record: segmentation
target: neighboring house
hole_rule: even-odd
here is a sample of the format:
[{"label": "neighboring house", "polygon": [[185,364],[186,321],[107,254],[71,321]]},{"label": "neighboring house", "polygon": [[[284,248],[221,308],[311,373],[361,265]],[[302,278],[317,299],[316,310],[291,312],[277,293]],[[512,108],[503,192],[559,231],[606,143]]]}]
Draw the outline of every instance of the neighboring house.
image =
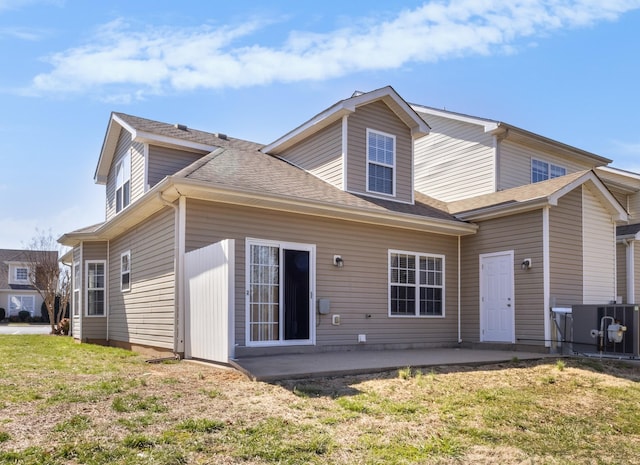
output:
[{"label": "neighboring house", "polygon": [[627,211],[594,170],[610,161],[507,125],[408,104],[390,86],[342,100],[267,146],[118,113],[112,113],[94,177],[97,183],[106,185],[106,222],[61,236],[60,242],[73,248],[69,265],[73,265],[73,334],[76,339],[226,362],[232,358],[248,354],[377,348],[441,347],[467,343],[509,343],[546,349],[552,345],[550,306],[609,302],[617,298],[615,223],[628,221]]},{"label": "neighboring house", "polygon": [[0,249],[0,307],[5,308],[7,318],[18,315],[20,311],[28,311],[31,317],[41,317],[41,306],[43,301],[38,291],[31,283],[29,277],[33,271],[34,265],[29,258],[31,254],[56,254],[57,258],[57,252],[15,250],[9,249]]}]

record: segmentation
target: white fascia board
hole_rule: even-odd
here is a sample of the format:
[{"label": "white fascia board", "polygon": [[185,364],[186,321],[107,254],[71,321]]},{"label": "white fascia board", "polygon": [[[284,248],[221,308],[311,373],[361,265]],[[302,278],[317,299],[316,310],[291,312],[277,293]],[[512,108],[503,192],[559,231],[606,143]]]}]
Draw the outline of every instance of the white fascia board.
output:
[{"label": "white fascia board", "polygon": [[454,214],[455,217],[464,221],[479,221],[486,220],[518,214],[539,209],[549,205],[548,198],[544,197],[523,202],[514,202],[507,205],[501,204],[467,211]]},{"label": "white fascia board", "polygon": [[484,131],[489,133],[498,129],[500,123],[496,121],[488,120],[467,115],[465,115],[445,110],[441,110],[416,104],[411,104],[411,108],[418,113],[425,113],[440,117],[480,126],[484,127]]},{"label": "white fascia board", "polygon": [[135,131],[131,138],[136,142],[155,144],[157,145],[170,146],[178,148],[186,148],[209,153],[219,147],[213,145],[203,144],[185,140],[183,139],[169,137],[147,132]]},{"label": "white fascia board", "polygon": [[319,130],[340,119],[345,115],[352,114],[356,108],[345,104],[345,102],[341,102],[324,111],[302,125],[286,134],[270,144],[259,150],[262,152],[277,155],[287,148],[306,137],[308,135]]},{"label": "white fascia board", "polygon": [[610,166],[603,166],[596,169],[617,175],[629,178],[640,182],[640,173],[637,173]]},{"label": "white fascia board", "polygon": [[106,184],[109,169],[112,163],[121,129],[128,131],[132,136],[133,139],[135,135],[135,130],[128,124],[116,115],[112,114],[110,119],[101,150],[94,176],[94,180],[96,184]]},{"label": "white fascia board", "polygon": [[291,131],[275,141],[260,150],[264,153],[268,153],[276,155],[300,140],[317,131],[340,119],[345,115],[355,112],[357,107],[382,99],[386,97],[390,98],[416,123],[411,128],[412,137],[417,138],[421,137],[429,133],[430,129],[428,125],[416,112],[414,108],[401,98],[393,88],[388,86],[353,97],[339,102],[309,120],[297,128]]}]

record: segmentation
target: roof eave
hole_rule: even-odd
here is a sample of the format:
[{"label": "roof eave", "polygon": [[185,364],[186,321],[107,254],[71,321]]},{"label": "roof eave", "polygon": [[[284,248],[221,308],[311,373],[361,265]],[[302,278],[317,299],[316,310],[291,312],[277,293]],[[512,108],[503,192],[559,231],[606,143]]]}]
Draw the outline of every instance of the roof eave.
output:
[{"label": "roof eave", "polygon": [[175,179],[175,190],[188,197],[245,206],[332,218],[422,231],[441,234],[460,236],[474,234],[477,230],[477,225],[470,224],[459,221],[427,217],[396,212],[379,212],[356,207],[336,205],[335,203],[293,198],[288,196],[243,190],[216,187],[207,182],[184,179]]},{"label": "roof eave", "polygon": [[463,212],[455,213],[454,216],[463,221],[481,221],[486,220],[523,213],[540,209],[552,205],[546,197],[520,202],[514,202],[507,205],[496,205],[470,210]]}]

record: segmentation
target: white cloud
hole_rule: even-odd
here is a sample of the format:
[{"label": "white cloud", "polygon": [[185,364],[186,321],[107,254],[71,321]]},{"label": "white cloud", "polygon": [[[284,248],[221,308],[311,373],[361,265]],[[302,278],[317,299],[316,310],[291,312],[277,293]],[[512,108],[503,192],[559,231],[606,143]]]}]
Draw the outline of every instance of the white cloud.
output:
[{"label": "white cloud", "polygon": [[29,90],[30,94],[92,92],[114,96],[119,101],[127,101],[153,94],[181,91],[260,85],[269,83],[327,79],[361,71],[395,69],[414,62],[433,62],[451,57],[500,53],[515,53],[521,45],[517,42],[523,38],[530,42],[553,31],[588,26],[600,21],[612,21],[627,11],[640,7],[640,0],[613,0],[605,2],[593,0],[550,1],[524,0],[463,0],[458,1],[427,3],[412,10],[403,10],[394,18],[382,22],[367,18],[353,21],[355,25],[323,33],[293,31],[281,45],[269,46],[250,42],[252,34],[267,28],[271,22],[250,21],[244,24],[214,28],[179,29],[166,27],[149,27],[142,32],[121,20],[103,25],[92,42],[51,55],[46,59],[53,67],[52,71],[35,76]]}]

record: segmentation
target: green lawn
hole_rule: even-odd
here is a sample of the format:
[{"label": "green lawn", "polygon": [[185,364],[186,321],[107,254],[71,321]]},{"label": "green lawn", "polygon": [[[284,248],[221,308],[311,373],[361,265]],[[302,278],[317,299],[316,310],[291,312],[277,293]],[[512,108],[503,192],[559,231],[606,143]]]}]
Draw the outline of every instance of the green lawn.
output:
[{"label": "green lawn", "polygon": [[520,362],[491,366],[443,368],[424,372],[409,368],[392,373],[269,384],[249,381],[235,372],[192,363],[147,364],[144,359],[127,351],[75,343],[68,338],[49,336],[0,336],[0,464],[225,464],[465,464],[469,463],[560,464],[640,464],[640,368],[621,363],[583,360]]}]

